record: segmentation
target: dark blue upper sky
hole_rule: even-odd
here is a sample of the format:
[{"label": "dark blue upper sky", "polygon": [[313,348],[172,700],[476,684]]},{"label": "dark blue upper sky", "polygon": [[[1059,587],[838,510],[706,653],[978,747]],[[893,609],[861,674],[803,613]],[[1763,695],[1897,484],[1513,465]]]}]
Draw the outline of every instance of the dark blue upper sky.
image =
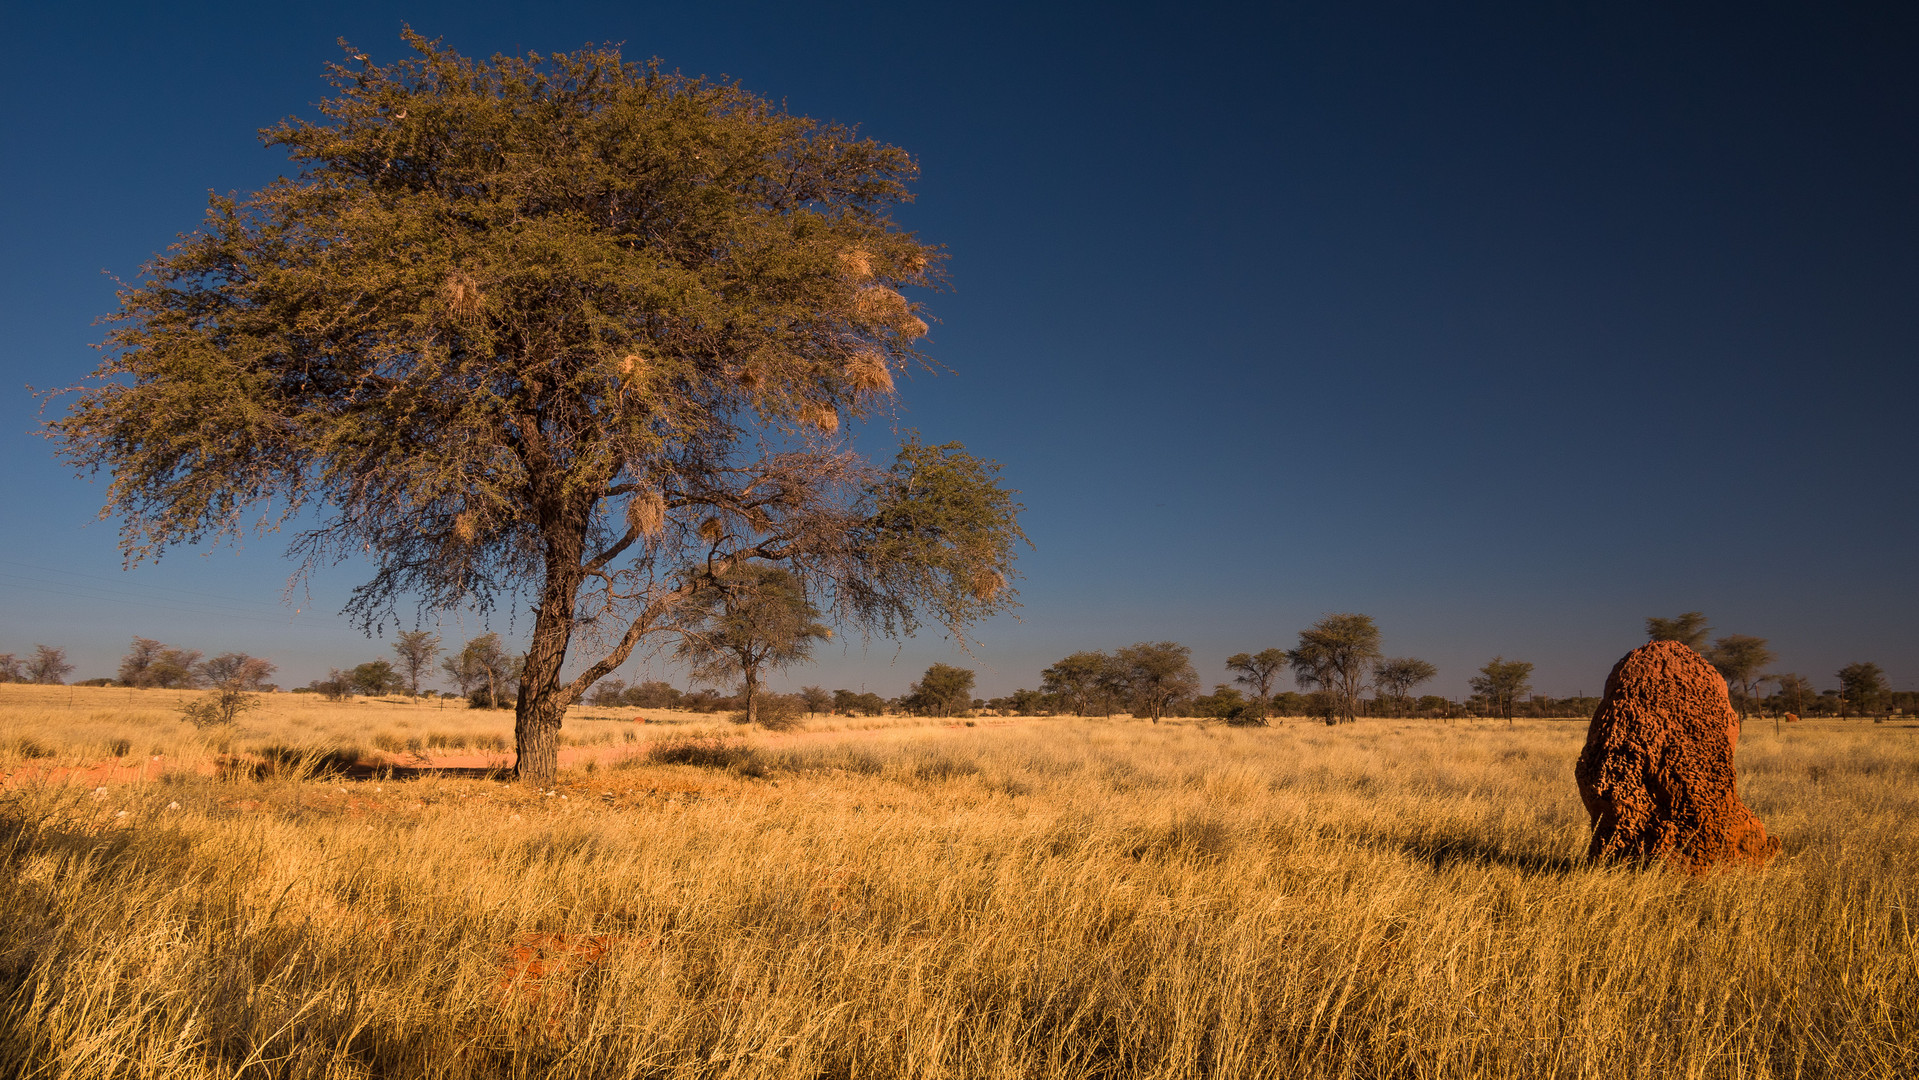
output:
[{"label": "dark blue upper sky", "polygon": [[[204,650],[269,654],[292,683],[383,653],[334,614],[365,568],[341,566],[283,607],[280,537],[122,572],[112,524],[90,524],[103,492],[53,462],[23,385],[63,386],[89,371],[113,282],[199,220],[207,190],[253,190],[284,167],[253,131],[312,106],[340,35],[381,61],[398,57],[402,22],[471,55],[612,41],[690,73],[725,74],[805,115],[849,121],[920,156],[924,175],[906,223],[950,250],[953,291],[934,298],[932,350],[953,372],[907,385],[903,422],[1000,460],[1029,508],[1022,620],[992,623],[973,662],[936,636],[831,655],[786,679],[897,692],[932,659],[970,663],[988,694],[1038,684],[1038,669],[1067,652],[1169,638],[1189,644],[1209,685],[1229,652],[1292,644],[1298,630],[1330,610],[1375,615],[1390,653],[1433,659],[1450,695],[1493,654],[1535,661],[1540,692],[1593,693],[1649,615],[1705,610],[1719,630],[1771,638],[1781,662],[1828,687],[1843,663],[1876,660],[1902,689],[1919,687],[1916,466],[1919,462],[1919,21],[1894,5],[1607,5],[1140,7],[505,4],[10,4],[0,185],[0,375],[0,653],[63,644],[86,676],[108,674],[134,633]],[[450,639],[480,624],[447,616]]]}]

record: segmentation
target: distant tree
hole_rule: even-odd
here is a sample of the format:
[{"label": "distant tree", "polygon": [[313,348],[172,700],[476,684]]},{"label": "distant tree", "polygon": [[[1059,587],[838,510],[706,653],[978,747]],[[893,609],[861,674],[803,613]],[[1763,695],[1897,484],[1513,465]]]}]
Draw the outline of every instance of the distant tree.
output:
[{"label": "distant tree", "polygon": [[1211,694],[1196,697],[1192,703],[1192,714],[1197,717],[1223,720],[1237,726],[1265,725],[1267,721],[1260,703],[1247,698],[1237,687],[1225,684],[1216,684]]},{"label": "distant tree", "polygon": [[1110,715],[1110,702],[1115,699],[1114,690],[1124,675],[1118,671],[1112,657],[1101,651],[1082,651],[1070,655],[1041,672],[1041,692],[1057,697],[1065,710],[1077,716],[1090,716],[1102,705],[1109,706],[1102,715]]},{"label": "distant tree", "polygon": [[351,673],[335,669],[331,669],[327,678],[313,680],[309,685],[309,689],[319,694],[327,701],[344,701],[353,693],[354,685]]},{"label": "distant tree", "polygon": [[681,691],[665,681],[650,680],[645,681],[627,691],[622,701],[625,705],[636,708],[662,709],[679,707],[684,696]]},{"label": "distant tree", "polygon": [[29,680],[34,683],[48,685],[64,685],[64,678],[74,670],[74,666],[67,662],[64,649],[36,644],[34,654],[27,660],[26,669]]},{"label": "distant tree", "polygon": [[0,654],[0,683],[16,683],[28,681],[23,663],[14,653]]},{"label": "distant tree", "polygon": [[799,692],[799,697],[809,715],[831,713],[834,705],[834,695],[818,686],[804,686]]},{"label": "distant tree", "polygon": [[1875,663],[1861,662],[1848,665],[1838,672],[1842,708],[1848,712],[1859,715],[1875,715],[1880,709],[1883,700],[1890,690],[1882,669]]},{"label": "distant tree", "polygon": [[610,676],[601,679],[596,685],[590,696],[590,703],[597,706],[617,706],[624,703],[627,686],[625,680]]},{"label": "distant tree", "polygon": [[[408,31],[409,56],[384,66],[356,58],[328,68],[333,93],[310,119],[287,120],[263,135],[292,159],[285,177],[248,196],[214,196],[204,226],[149,263],[142,280],[120,291],[102,363],[51,432],[75,467],[112,473],[108,511],[121,516],[129,554],[244,532],[259,507],[309,525],[291,541],[304,573],[349,550],[376,568],[348,608],[363,625],[378,624],[404,595],[442,611],[526,591],[537,597],[517,708],[515,770],[524,783],[551,783],[565,709],[648,640],[673,633],[671,614],[712,575],[752,559],[786,564],[848,624],[892,637],[931,618],[953,633],[1008,606],[1018,505],[963,448],[908,443],[890,470],[864,459],[836,434],[843,421],[886,408],[897,372],[919,363],[926,324],[901,290],[937,284],[943,253],[893,220],[918,169],[910,155],[836,124],[817,124],[739,87],[624,60],[616,48],[474,61]],[[582,623],[604,647],[571,658]]]},{"label": "distant tree", "polygon": [[278,668],[268,660],[237,652],[228,652],[197,665],[196,673],[203,684],[219,688],[232,688],[243,692],[261,690]]},{"label": "distant tree", "polygon": [[1287,666],[1289,658],[1286,650],[1269,648],[1256,653],[1241,653],[1230,656],[1225,663],[1226,669],[1235,672],[1234,682],[1248,688],[1254,695],[1252,703],[1256,709],[1258,722],[1263,726],[1269,715],[1270,702],[1274,682]]},{"label": "distant tree", "polygon": [[1028,716],[1041,715],[1048,711],[1049,695],[1032,689],[1020,688],[1007,698],[1007,715]]},{"label": "distant tree", "polygon": [[261,704],[257,697],[236,686],[226,685],[216,687],[204,698],[199,701],[189,703],[182,707],[182,716],[197,727],[207,728],[235,723],[242,713],[258,708]]},{"label": "distant tree", "polygon": [[859,715],[876,716],[883,715],[885,711],[885,702],[876,694],[869,692],[856,693],[846,688],[834,691],[834,710],[840,714],[850,716]]},{"label": "distant tree", "polygon": [[1786,712],[1796,715],[1808,714],[1810,703],[1817,699],[1817,693],[1809,679],[1797,673],[1782,673],[1771,676],[1776,689],[1772,699],[1775,705],[1775,712]]},{"label": "distant tree", "polygon": [[1396,712],[1402,710],[1408,702],[1411,689],[1436,677],[1438,673],[1437,668],[1429,662],[1414,658],[1379,659],[1374,668],[1373,681],[1380,694],[1392,701]]},{"label": "distant tree", "polygon": [[[458,655],[449,658],[445,668],[460,684],[472,703],[489,708],[503,708],[506,694],[512,690],[517,680],[519,661],[505,650],[497,633],[488,631],[467,641]],[[478,696],[483,689],[484,699]]]},{"label": "distant tree", "polygon": [[1706,642],[1711,630],[1703,613],[1694,610],[1673,618],[1649,617],[1645,620],[1645,630],[1650,641],[1672,640],[1703,654]]},{"label": "distant tree", "polygon": [[401,693],[405,688],[404,679],[387,660],[374,660],[356,666],[349,674],[354,690],[363,695],[376,696]]},{"label": "distant tree", "polygon": [[1191,652],[1189,647],[1170,641],[1143,642],[1118,650],[1115,655],[1115,666],[1123,675],[1128,695],[1137,714],[1144,712],[1155,724],[1178,702],[1196,694],[1201,684],[1190,660]]},{"label": "distant tree", "polygon": [[677,618],[683,630],[675,654],[688,663],[695,678],[714,681],[740,679],[747,722],[757,721],[757,698],[762,674],[787,668],[809,659],[815,642],[829,639],[832,631],[820,621],[820,612],[806,595],[799,578],[783,567],[749,562],[730,569],[693,593]]},{"label": "distant tree", "polygon": [[119,669],[119,680],[125,685],[142,688],[193,688],[199,684],[198,665],[202,654],[197,651],[171,648],[154,639],[134,637],[129,651],[122,659]]},{"label": "distant tree", "polygon": [[1768,647],[1766,639],[1747,635],[1734,634],[1719,638],[1703,655],[1727,681],[1735,705],[1742,719],[1750,712],[1758,684],[1768,677],[1761,672],[1777,658]]},{"label": "distant tree", "polygon": [[417,698],[420,694],[420,681],[423,674],[431,668],[433,661],[441,651],[441,639],[438,634],[423,630],[400,631],[392,647],[399,663],[399,670],[404,676],[409,694]]},{"label": "distant tree", "polygon": [[975,671],[941,663],[935,663],[927,669],[920,680],[912,684],[902,700],[902,706],[919,715],[938,716],[950,716],[967,711],[971,706],[975,681]]},{"label": "distant tree", "polygon": [[1326,616],[1309,628],[1300,632],[1298,646],[1288,654],[1296,682],[1304,689],[1320,689],[1332,695],[1332,710],[1326,717],[1328,724],[1356,720],[1358,702],[1371,667],[1382,655],[1380,647],[1381,635],[1370,616],[1353,613],[1335,613]]},{"label": "distant tree", "polygon": [[1494,657],[1470,681],[1471,689],[1484,697],[1493,714],[1507,719],[1512,727],[1515,705],[1520,699],[1531,692],[1530,676],[1535,667],[1532,663],[1521,661],[1504,661],[1502,657]]}]

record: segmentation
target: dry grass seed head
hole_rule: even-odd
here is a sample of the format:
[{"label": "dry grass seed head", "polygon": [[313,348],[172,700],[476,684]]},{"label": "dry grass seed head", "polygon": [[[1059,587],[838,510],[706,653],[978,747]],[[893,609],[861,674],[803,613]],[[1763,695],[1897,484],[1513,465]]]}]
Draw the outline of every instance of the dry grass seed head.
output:
[{"label": "dry grass seed head", "polygon": [[665,523],[666,503],[661,493],[649,491],[637,494],[629,500],[626,510],[626,516],[629,527],[648,538],[659,535]]}]

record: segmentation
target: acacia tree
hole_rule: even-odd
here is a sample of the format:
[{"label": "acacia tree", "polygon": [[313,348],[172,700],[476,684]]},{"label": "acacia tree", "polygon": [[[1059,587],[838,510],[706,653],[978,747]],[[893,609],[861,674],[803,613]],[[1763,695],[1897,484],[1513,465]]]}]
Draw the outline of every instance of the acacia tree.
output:
[{"label": "acacia tree", "polygon": [[[251,527],[315,521],[292,540],[298,576],[342,559],[367,557],[375,567],[347,610],[367,630],[397,619],[402,599],[439,611],[531,593],[534,622],[517,703],[517,774],[532,783],[553,777],[563,710],[656,634],[675,632],[677,611],[704,587],[749,561],[785,565],[828,601],[831,617],[866,634],[909,634],[927,617],[954,632],[1008,606],[1019,507],[997,483],[997,466],[910,438],[890,470],[871,464],[837,434],[842,421],[883,407],[927,327],[901,288],[938,284],[941,254],[890,219],[917,167],[905,151],[788,113],[738,87],[624,62],[615,48],[473,61],[407,31],[411,56],[384,67],[349,51],[315,120],[291,119],[261,134],[290,155],[299,172],[247,197],[213,197],[203,228],[148,263],[141,281],[122,290],[100,367],[49,431],[69,463],[113,476],[103,514],[122,519],[122,549],[135,561],[181,543],[240,539]],[[562,676],[582,623],[589,657]]]},{"label": "acacia tree", "polygon": [[1327,713],[1327,724],[1356,720],[1358,700],[1365,684],[1368,671],[1381,656],[1380,633],[1370,616],[1353,613],[1328,614],[1311,627],[1300,632],[1298,646],[1288,654],[1296,680],[1302,689],[1319,689],[1331,694],[1333,708]]},{"label": "acacia tree", "polygon": [[1090,716],[1095,709],[1102,709],[1102,715],[1111,715],[1111,704],[1117,695],[1114,691],[1120,677],[1112,657],[1102,651],[1082,651],[1071,654],[1041,672],[1041,692],[1054,696],[1064,709],[1077,716]]},{"label": "acacia tree", "polygon": [[1717,639],[1704,656],[1726,680],[1742,719],[1749,712],[1759,684],[1769,678],[1761,671],[1776,659],[1776,655],[1770,650],[1766,639],[1748,635],[1734,634]]},{"label": "acacia tree", "polygon": [[1142,642],[1116,651],[1114,664],[1124,675],[1126,686],[1135,708],[1144,710],[1154,723],[1158,723],[1167,710],[1180,699],[1196,694],[1200,686],[1197,674],[1190,661],[1191,649],[1170,640],[1156,643]]},{"label": "acacia tree", "polygon": [[1235,672],[1234,682],[1247,687],[1254,692],[1259,724],[1263,726],[1267,723],[1273,683],[1288,664],[1287,651],[1276,648],[1269,648],[1255,654],[1241,653],[1232,655],[1225,662],[1226,669]]},{"label": "acacia tree", "polygon": [[907,708],[920,715],[949,716],[965,712],[971,708],[976,675],[974,671],[942,663],[933,663],[925,672],[920,680],[910,685],[908,693],[902,701]]},{"label": "acacia tree", "polygon": [[683,629],[676,655],[689,663],[695,679],[714,681],[741,678],[747,723],[758,721],[759,680],[764,672],[780,670],[810,658],[813,642],[830,638],[831,630],[819,621],[820,611],[805,595],[798,577],[781,567],[756,563],[745,563],[735,566],[697,592],[679,614]]},{"label": "acacia tree", "polygon": [[1520,698],[1531,691],[1530,676],[1535,666],[1529,661],[1504,661],[1502,656],[1496,656],[1468,681],[1475,692],[1484,696],[1494,714],[1508,719],[1509,727],[1513,726],[1514,708]]},{"label": "acacia tree", "polygon": [[424,630],[400,631],[392,647],[407,681],[410,697],[419,697],[421,676],[430,668],[441,647],[440,635]]},{"label": "acacia tree", "polygon": [[1694,610],[1672,618],[1648,617],[1645,621],[1645,628],[1649,641],[1671,640],[1683,644],[1697,652],[1704,652],[1706,641],[1711,629],[1704,614]]},{"label": "acacia tree", "polygon": [[1864,715],[1875,714],[1882,705],[1882,700],[1890,691],[1882,669],[1876,663],[1860,662],[1847,665],[1838,672],[1842,705]]},{"label": "acacia tree", "polygon": [[259,691],[277,670],[277,666],[265,658],[253,657],[245,653],[228,652],[197,665],[196,673],[204,683],[213,687],[243,691]]},{"label": "acacia tree", "polygon": [[1380,659],[1375,665],[1373,677],[1374,683],[1380,694],[1392,700],[1396,708],[1404,708],[1412,688],[1436,677],[1438,670],[1432,663],[1416,658]]},{"label": "acacia tree", "polygon": [[27,673],[30,682],[48,685],[63,685],[66,677],[74,670],[74,665],[68,662],[63,648],[36,644],[35,651],[26,663]]}]

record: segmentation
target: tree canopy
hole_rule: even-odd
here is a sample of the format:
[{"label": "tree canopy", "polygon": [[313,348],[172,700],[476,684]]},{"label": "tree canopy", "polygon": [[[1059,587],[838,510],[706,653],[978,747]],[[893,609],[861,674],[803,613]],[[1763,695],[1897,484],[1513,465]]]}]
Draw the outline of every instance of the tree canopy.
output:
[{"label": "tree canopy", "polygon": [[1496,656],[1468,681],[1475,693],[1482,695],[1493,715],[1505,717],[1512,726],[1515,705],[1520,698],[1531,692],[1530,678],[1535,666],[1527,661],[1505,661],[1502,656]]},{"label": "tree canopy", "polygon": [[1336,613],[1325,616],[1311,627],[1300,632],[1298,645],[1289,654],[1296,681],[1303,689],[1322,689],[1332,695],[1333,707],[1327,718],[1328,723],[1351,722],[1356,718],[1358,701],[1371,665],[1381,657],[1381,634],[1370,616],[1353,613]]},{"label": "tree canopy", "polygon": [[1672,640],[1683,644],[1697,652],[1703,652],[1711,629],[1704,614],[1694,610],[1672,618],[1648,617],[1645,621],[1645,628],[1649,641]]},{"label": "tree canopy", "polygon": [[[153,260],[120,294],[99,368],[47,430],[69,463],[113,476],[103,514],[120,518],[122,549],[136,561],[179,544],[224,540],[298,521],[289,549],[303,572],[351,557],[375,563],[347,609],[366,628],[398,619],[397,604],[485,608],[523,591],[534,598],[534,625],[519,684],[517,769],[524,780],[552,778],[563,710],[653,635],[673,632],[675,611],[707,584],[748,561],[784,565],[825,601],[830,618],[866,633],[908,634],[929,617],[953,633],[1010,605],[1019,505],[998,485],[997,466],[911,436],[890,469],[869,464],[840,434],[843,422],[885,409],[898,374],[922,362],[923,312],[901,290],[940,284],[942,254],[891,220],[918,168],[905,151],[785,111],[739,87],[627,62],[611,47],[475,61],[407,31],[408,57],[383,66],[349,50],[315,119],[290,119],[262,133],[299,171],[249,196],[214,196],[202,227]],[[592,656],[562,677],[580,624]]]},{"label": "tree canopy", "polygon": [[747,723],[758,721],[759,683],[764,672],[780,670],[810,658],[813,643],[830,638],[831,630],[819,621],[820,612],[805,594],[798,577],[781,567],[747,562],[733,567],[698,591],[679,614],[682,630],[677,655],[688,662],[694,678],[715,682],[741,680]]}]

